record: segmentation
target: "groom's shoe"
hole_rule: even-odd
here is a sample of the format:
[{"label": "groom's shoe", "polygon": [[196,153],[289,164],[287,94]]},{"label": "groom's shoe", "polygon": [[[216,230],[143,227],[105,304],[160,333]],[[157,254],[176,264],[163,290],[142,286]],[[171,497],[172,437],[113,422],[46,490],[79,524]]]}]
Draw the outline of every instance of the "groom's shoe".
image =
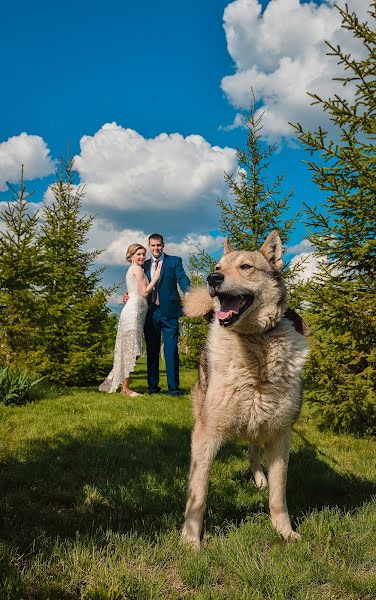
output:
[{"label": "groom's shoe", "polygon": [[158,388],[148,389],[148,394],[155,394],[160,392],[161,390],[161,388],[160,387],[156,387]]},{"label": "groom's shoe", "polygon": [[183,394],[183,391],[179,389],[175,389],[177,390],[170,390],[168,391],[168,395],[173,396],[179,396]]}]

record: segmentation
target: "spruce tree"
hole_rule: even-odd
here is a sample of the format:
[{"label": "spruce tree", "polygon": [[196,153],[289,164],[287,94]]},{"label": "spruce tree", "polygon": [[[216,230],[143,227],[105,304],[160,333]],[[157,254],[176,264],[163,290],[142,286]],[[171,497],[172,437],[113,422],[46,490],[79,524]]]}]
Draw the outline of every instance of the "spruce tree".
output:
[{"label": "spruce tree", "polygon": [[[220,211],[219,230],[229,238],[232,246],[237,250],[257,250],[272,230],[277,229],[284,244],[288,242],[289,236],[297,216],[290,219],[284,217],[293,194],[292,190],[284,196],[281,189],[284,181],[284,175],[278,175],[270,185],[268,181],[269,169],[273,153],[277,150],[276,145],[264,144],[262,140],[262,115],[256,116],[256,101],[254,97],[250,113],[243,121],[247,131],[246,148],[237,148],[238,169],[236,173],[224,173],[225,180],[228,184],[231,196],[231,202],[219,199],[217,203]],[[200,319],[185,319],[182,325],[182,336],[187,353],[185,359],[190,365],[195,359],[197,363],[207,332],[207,323]],[[189,269],[191,281],[203,283],[207,274],[214,270],[217,260],[204,250],[198,249],[197,253],[192,254],[189,259]],[[289,304],[291,308],[299,308],[302,296],[300,287],[293,285],[295,275],[302,266],[298,264],[293,268],[284,268],[284,274],[289,290]]]},{"label": "spruce tree", "polygon": [[56,181],[51,187],[54,199],[44,204],[42,218],[43,222],[40,243],[43,248],[42,261],[44,270],[41,285],[41,302],[43,330],[43,337],[40,344],[38,361],[40,370],[53,381],[68,384],[86,384],[100,379],[108,368],[108,350],[112,346],[114,327],[106,301],[108,290],[103,289],[100,284],[101,270],[93,270],[93,262],[100,252],[85,250],[88,233],[92,225],[93,217],[81,214],[82,200],[84,193],[83,187],[74,183],[75,172],[72,159],[65,161],[61,159]]},{"label": "spruce tree", "polygon": [[226,202],[223,198],[218,201],[220,212],[220,231],[229,237],[232,246],[238,250],[255,250],[259,248],[271,230],[277,229],[284,245],[288,241],[289,235],[295,219],[285,219],[283,215],[288,207],[288,203],[293,195],[292,191],[284,195],[280,192],[284,179],[284,175],[278,175],[269,186],[268,181],[268,173],[272,155],[277,149],[276,145],[263,145],[262,140],[262,115],[256,116],[256,103],[255,98],[250,113],[245,122],[247,133],[246,149],[237,148],[238,172],[234,174],[225,173],[225,180],[229,186],[233,202]]},{"label": "spruce tree", "polygon": [[[262,143],[262,114],[256,117],[256,101],[254,97],[249,115],[244,115],[244,124],[247,131],[246,148],[237,148],[238,170],[234,173],[224,173],[225,180],[228,184],[231,196],[231,202],[220,198],[217,202],[220,211],[219,228],[220,232],[229,237],[232,246],[237,250],[254,250],[258,249],[271,231],[276,228],[280,235],[282,242],[286,245],[297,216],[289,219],[285,217],[289,202],[293,195],[292,190],[284,195],[281,190],[284,180],[284,175],[278,175],[269,185],[268,178],[270,165],[273,155],[277,149],[276,144],[271,145]],[[214,268],[216,261],[208,253],[199,249],[196,254],[191,255],[189,264],[191,272],[197,275],[201,272],[206,273]]]},{"label": "spruce tree", "polygon": [[38,240],[38,213],[30,214],[30,208],[29,199],[33,192],[27,193],[25,189],[22,164],[21,173],[21,178],[19,190],[9,184],[9,188],[13,194],[12,200],[8,203],[6,209],[0,213],[0,219],[3,224],[0,233],[0,362],[7,364],[18,364],[24,366],[29,364],[29,356],[38,343],[38,294],[41,272],[39,254],[40,250]]},{"label": "spruce tree", "polygon": [[326,262],[318,276],[311,280],[307,287],[310,321],[315,331],[316,340],[312,348],[306,376],[310,385],[309,398],[318,404],[323,421],[338,430],[351,431],[360,434],[376,432],[376,398],[375,394],[376,372],[376,322],[375,311],[376,289],[376,250],[375,233],[376,211],[376,61],[375,2],[370,7],[370,24],[361,22],[355,13],[338,7],[342,20],[342,26],[363,44],[364,58],[354,58],[339,47],[328,44],[329,52],[343,68],[343,77],[339,79],[346,86],[356,86],[353,101],[339,95],[326,99],[312,93],[313,103],[319,105],[329,116],[336,134],[330,135],[321,128],[314,132],[305,131],[301,125],[295,125],[299,139],[311,155],[316,154],[318,158],[307,163],[312,172],[313,180],[326,195],[326,200],[322,208],[307,208],[309,236],[318,257],[325,257]]}]

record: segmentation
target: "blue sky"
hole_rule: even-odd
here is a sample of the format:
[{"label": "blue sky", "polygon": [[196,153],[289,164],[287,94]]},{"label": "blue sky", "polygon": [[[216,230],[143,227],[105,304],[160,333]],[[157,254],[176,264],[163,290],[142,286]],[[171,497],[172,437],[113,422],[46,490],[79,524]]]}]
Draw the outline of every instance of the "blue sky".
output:
[{"label": "blue sky", "polygon": [[[234,148],[245,145],[246,130],[236,126],[236,115],[249,106],[251,86],[255,90],[264,118],[265,138],[280,145],[270,169],[271,176],[286,173],[285,190],[296,190],[289,214],[296,213],[303,203],[320,204],[323,200],[303,162],[304,153],[294,142],[288,120],[299,121],[311,128],[320,123],[327,124],[322,116],[309,107],[306,91],[332,92],[335,67],[325,56],[324,39],[343,42],[343,36],[332,0],[308,3],[297,0],[234,0],[192,0],[188,3],[165,0],[140,2],[83,0],[61,4],[39,0],[3,4],[0,48],[3,59],[0,104],[0,191],[0,205],[10,198],[4,181],[17,182],[20,162],[24,162],[28,189],[35,189],[35,202],[44,198],[56,159],[70,147],[87,192],[84,209],[99,216],[89,244],[105,249],[102,259],[110,267],[105,277],[106,283],[124,278],[123,251],[129,242],[142,241],[151,230],[160,230],[166,237],[171,252],[186,256],[197,243],[213,252],[220,246],[221,238],[215,235],[218,218],[215,199],[226,194],[222,171],[235,169]],[[304,249],[305,228],[300,218],[291,240],[295,253]],[[364,14],[369,0],[357,0],[356,8]]]}]

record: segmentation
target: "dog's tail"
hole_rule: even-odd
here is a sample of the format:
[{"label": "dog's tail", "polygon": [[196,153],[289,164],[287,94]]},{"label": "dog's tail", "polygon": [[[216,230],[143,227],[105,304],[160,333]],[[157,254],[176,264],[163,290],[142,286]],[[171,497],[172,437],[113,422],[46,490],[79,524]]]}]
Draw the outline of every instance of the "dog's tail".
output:
[{"label": "dog's tail", "polygon": [[184,314],[189,317],[203,317],[207,319],[213,314],[214,308],[213,298],[210,297],[206,286],[197,286],[192,288],[191,288],[184,298],[183,305]]}]

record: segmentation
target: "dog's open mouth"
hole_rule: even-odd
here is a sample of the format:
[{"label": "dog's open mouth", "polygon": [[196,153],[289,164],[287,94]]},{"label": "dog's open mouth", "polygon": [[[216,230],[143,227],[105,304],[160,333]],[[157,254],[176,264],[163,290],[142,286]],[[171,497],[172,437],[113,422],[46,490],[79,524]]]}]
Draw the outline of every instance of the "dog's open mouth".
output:
[{"label": "dog's open mouth", "polygon": [[221,326],[228,327],[234,324],[240,317],[252,304],[254,300],[254,296],[253,294],[238,296],[233,296],[221,293],[216,294],[220,301],[220,310],[215,312]]}]

